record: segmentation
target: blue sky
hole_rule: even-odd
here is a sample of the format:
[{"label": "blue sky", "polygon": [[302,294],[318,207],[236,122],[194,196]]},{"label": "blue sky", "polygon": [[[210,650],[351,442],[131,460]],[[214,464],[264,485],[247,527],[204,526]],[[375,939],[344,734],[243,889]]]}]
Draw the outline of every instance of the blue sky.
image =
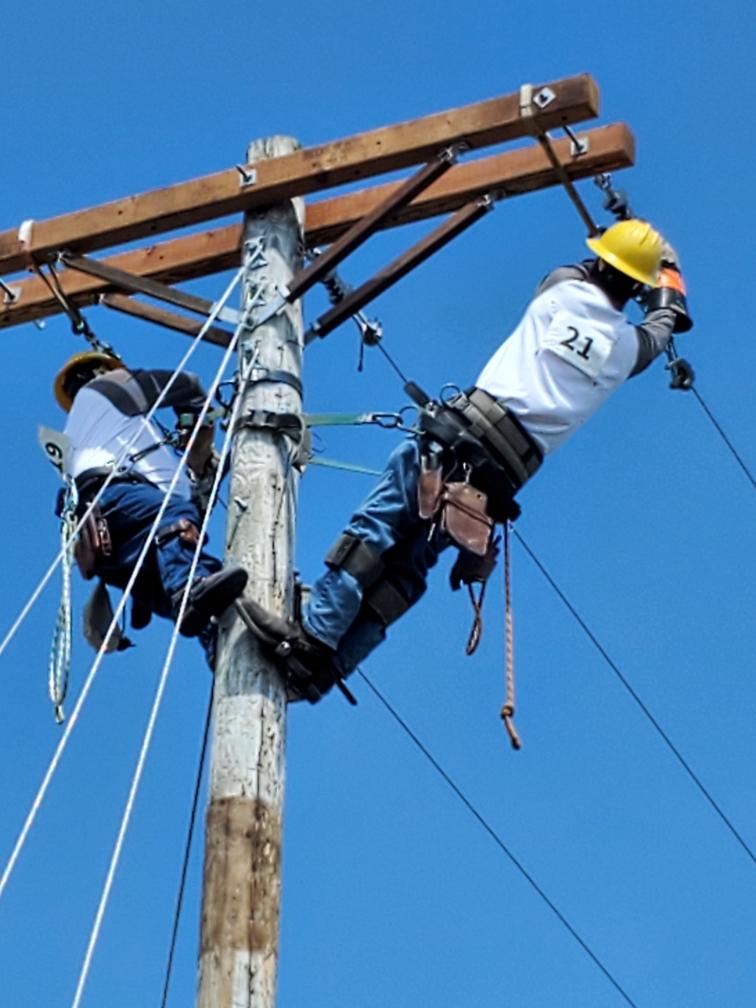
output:
[{"label": "blue sky", "polygon": [[[753,12],[747,5],[572,5],[284,4],[274,10],[221,0],[211,5],[82,3],[64,6],[43,3],[5,16],[0,43],[4,70],[1,229],[227,167],[243,158],[248,140],[282,132],[310,145],[587,70],[603,92],[600,122],[626,120],[637,134],[638,166],[616,178],[679,248],[697,327],[678,344],[696,366],[699,389],[753,469],[755,425],[750,387],[756,359],[749,319],[755,214],[752,193]],[[518,725],[525,749],[512,753],[497,717],[503,694],[503,619],[498,577],[489,593],[485,638],[473,660],[463,656],[469,611],[446,587],[446,559],[423,600],[365,669],[639,1007],[753,1005],[756,866],[717,818],[520,547],[514,548]],[[279,1006],[518,1005],[526,1008],[621,1005],[622,998],[357,679],[360,706],[353,711],[338,698],[290,710]],[[669,391],[661,362],[627,387],[548,463],[524,493],[519,529],[753,850],[756,846],[754,683],[753,491],[692,397]],[[105,661],[0,906],[0,1005],[70,1005],[169,634],[165,623],[140,634],[137,650]],[[468,384],[517,319],[544,272],[583,255],[581,223],[563,193],[554,190],[506,203],[376,303],[390,349],[406,372],[432,391],[446,381]],[[209,680],[196,644],[181,641],[82,1005],[158,1004]],[[33,326],[3,331],[5,492],[0,497],[4,632],[56,552],[55,477],[36,445],[36,424],[62,425],[49,385],[60,362],[80,346],[61,318]],[[51,586],[0,661],[0,868],[5,863],[59,737],[46,696],[47,657],[58,597]],[[306,354],[306,407],[311,410],[398,409],[402,390],[378,354],[358,375],[356,335],[348,325]],[[302,482],[297,561],[306,579],[317,575],[324,552],[370,484],[364,477],[312,468]],[[88,314],[94,328],[136,366],[171,367],[187,347],[182,338],[97,309]],[[195,984],[202,831],[195,844],[169,1005],[191,1004]],[[324,437],[328,456],[378,467],[396,440],[392,432],[341,431]],[[421,228],[379,236],[343,269],[356,282],[411,243]],[[93,657],[78,635],[74,647],[70,708]],[[219,354],[208,347],[197,367],[209,383]],[[216,276],[191,288],[215,297],[227,280]],[[579,187],[598,216],[599,194],[587,181]],[[325,302],[316,292],[304,307],[311,319]],[[87,593],[76,583],[77,614]],[[212,542],[223,537],[219,512]]]}]

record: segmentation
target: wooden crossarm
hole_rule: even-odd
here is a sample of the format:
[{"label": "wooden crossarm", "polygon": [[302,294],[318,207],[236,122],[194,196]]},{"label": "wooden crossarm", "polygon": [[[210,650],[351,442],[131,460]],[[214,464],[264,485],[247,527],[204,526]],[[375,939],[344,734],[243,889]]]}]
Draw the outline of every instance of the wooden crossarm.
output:
[{"label": "wooden crossarm", "polygon": [[[0,276],[25,268],[28,253],[43,258],[64,250],[81,253],[94,251],[294,197],[301,196],[427,161],[447,145],[463,142],[472,150],[527,136],[532,124],[521,112],[519,92],[510,94],[308,148],[260,162],[247,170],[234,168],[90,208],[32,223],[22,243],[17,227],[0,233]],[[535,86],[534,94],[547,87],[555,97],[539,115],[539,124],[546,129],[594,118],[598,113],[599,98],[597,85],[587,73]]]},{"label": "wooden crossarm", "polygon": [[[419,197],[384,224],[389,227],[453,212],[475,197],[493,190],[509,197],[557,185],[558,179],[543,150],[535,144],[454,166]],[[241,224],[181,237],[107,258],[103,262],[133,274],[172,284],[238,267],[240,260]],[[393,182],[306,204],[306,243],[311,246],[332,242],[377,206],[400,184]],[[588,151],[576,158],[571,156],[569,140],[557,140],[554,145],[571,178],[580,179],[634,164],[634,141],[631,131],[622,123],[581,131],[579,137],[588,143]],[[58,313],[61,308],[38,277],[10,283],[20,295],[13,304],[0,305],[0,329]],[[97,302],[99,295],[111,289],[103,281],[65,269],[59,275],[66,295],[80,308]]]}]

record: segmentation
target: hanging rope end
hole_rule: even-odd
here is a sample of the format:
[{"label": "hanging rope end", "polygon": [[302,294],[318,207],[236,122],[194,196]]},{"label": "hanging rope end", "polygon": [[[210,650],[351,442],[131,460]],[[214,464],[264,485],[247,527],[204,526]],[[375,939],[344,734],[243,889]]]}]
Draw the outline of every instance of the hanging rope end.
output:
[{"label": "hanging rope end", "polygon": [[513,718],[515,712],[512,704],[505,704],[501,707],[500,716],[503,722],[511,743],[513,749],[518,750],[522,748],[522,742],[514,725]]},{"label": "hanging rope end", "polygon": [[64,710],[62,705],[55,705],[54,710],[54,716],[56,724],[61,725],[65,722],[65,715]]}]

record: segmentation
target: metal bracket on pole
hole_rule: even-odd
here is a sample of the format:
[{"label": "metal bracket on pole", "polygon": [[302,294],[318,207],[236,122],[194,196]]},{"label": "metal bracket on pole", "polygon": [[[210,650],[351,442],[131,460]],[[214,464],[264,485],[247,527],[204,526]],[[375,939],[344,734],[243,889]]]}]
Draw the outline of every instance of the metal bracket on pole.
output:
[{"label": "metal bracket on pole", "polygon": [[408,179],[385,200],[372,211],[361,218],[324,252],[293,276],[287,285],[279,287],[275,298],[252,314],[250,321],[251,330],[263,324],[281,312],[287,304],[293,303],[335,269],[337,265],[370,237],[395,213],[409,203],[453,166],[465,144],[455,144],[441,150],[436,157]]},{"label": "metal bracket on pole", "polygon": [[491,195],[485,195],[464,206],[416,244],[370,279],[347,294],[342,301],[316,320],[305,334],[304,340],[306,346],[315,339],[324,337],[344,321],[353,315],[465,230],[492,209],[494,201]]},{"label": "metal bracket on pole", "polygon": [[[144,277],[138,276],[91,258],[62,251],[58,259],[67,267],[93,276],[129,293],[141,293],[208,318],[214,312],[214,304],[204,299],[177,290],[169,285]],[[234,309],[223,308],[215,317],[232,325],[238,325],[241,320],[241,314]]]}]

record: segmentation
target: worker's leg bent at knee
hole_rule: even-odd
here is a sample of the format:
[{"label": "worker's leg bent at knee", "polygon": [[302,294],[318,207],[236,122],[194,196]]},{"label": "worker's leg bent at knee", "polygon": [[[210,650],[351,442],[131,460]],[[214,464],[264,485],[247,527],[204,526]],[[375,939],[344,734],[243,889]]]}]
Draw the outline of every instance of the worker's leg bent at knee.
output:
[{"label": "worker's leg bent at knee", "polygon": [[[416,439],[401,442],[392,453],[380,480],[353,516],[327,560],[329,568],[313,586],[303,621],[307,632],[335,651],[341,639],[360,613],[365,592],[382,577],[385,567],[385,555],[397,544],[412,537],[420,525],[417,501],[417,483],[419,471],[419,449]],[[342,542],[349,553],[340,560],[335,554]],[[354,547],[350,550],[348,536],[354,540]]]},{"label": "worker's leg bent at knee", "polygon": [[390,549],[385,556],[386,566],[382,579],[367,593],[358,615],[339,642],[333,661],[340,677],[345,678],[385,639],[388,627],[419,601],[426,590],[428,572],[436,563],[441,552],[451,544],[451,540],[439,529],[434,530],[430,541],[428,537],[428,522],[418,519],[415,534]]},{"label": "worker's leg bent at knee", "polygon": [[[163,502],[163,492],[149,484],[113,484],[105,490],[101,499],[102,512],[108,523],[113,545],[112,556],[99,565],[98,573],[106,582],[120,588],[125,588],[147,540]],[[201,523],[197,508],[191,501],[180,498],[170,498],[159,522],[155,544],[150,554],[157,583],[150,585],[149,597],[151,610],[162,617],[175,618],[183,591],[189,580],[196,544],[178,532],[180,522],[189,522],[198,531]],[[221,562],[210,554],[200,550],[193,579],[196,584],[192,589],[181,628],[182,634],[196,636],[214,615],[219,615],[243,589],[246,583],[246,574],[240,567],[224,568]]]}]

